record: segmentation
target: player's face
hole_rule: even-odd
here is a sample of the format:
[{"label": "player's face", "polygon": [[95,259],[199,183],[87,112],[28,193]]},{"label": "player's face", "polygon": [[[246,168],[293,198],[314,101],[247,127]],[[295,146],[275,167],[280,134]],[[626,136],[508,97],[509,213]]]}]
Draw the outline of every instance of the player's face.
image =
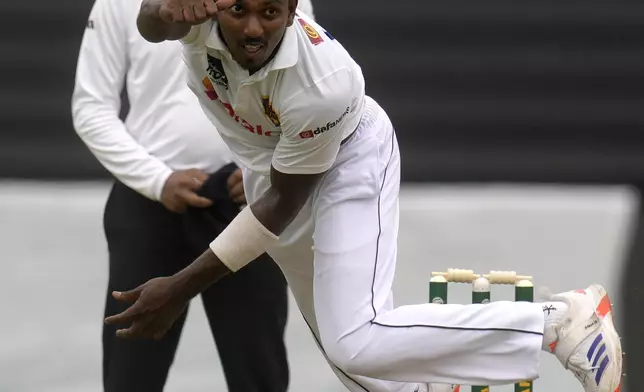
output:
[{"label": "player's face", "polygon": [[237,3],[217,16],[222,35],[234,59],[243,67],[254,73],[271,59],[283,37],[287,27],[292,24],[298,0],[238,0]]}]

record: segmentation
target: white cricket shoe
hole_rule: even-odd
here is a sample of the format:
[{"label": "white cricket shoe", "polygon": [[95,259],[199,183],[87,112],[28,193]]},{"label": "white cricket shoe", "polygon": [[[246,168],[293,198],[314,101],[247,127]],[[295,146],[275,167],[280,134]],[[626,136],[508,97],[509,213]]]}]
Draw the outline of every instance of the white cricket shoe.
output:
[{"label": "white cricket shoe", "polygon": [[554,295],[550,300],[565,302],[569,307],[562,323],[555,327],[558,339],[550,345],[550,349],[563,365],[575,375],[583,385],[586,392],[619,392],[621,387],[623,355],[619,336],[613,325],[612,306],[605,289],[600,285],[592,285],[586,289],[567,292]]}]

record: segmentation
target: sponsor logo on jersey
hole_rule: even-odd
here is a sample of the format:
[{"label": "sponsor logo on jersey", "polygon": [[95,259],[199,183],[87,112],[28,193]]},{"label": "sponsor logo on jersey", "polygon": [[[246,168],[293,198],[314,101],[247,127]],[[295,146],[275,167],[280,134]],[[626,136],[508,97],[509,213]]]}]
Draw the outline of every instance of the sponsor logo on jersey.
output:
[{"label": "sponsor logo on jersey", "polygon": [[300,138],[305,139],[312,138],[325,132],[335,127],[343,120],[345,116],[349,113],[350,109],[348,106],[344,112],[343,112],[339,118],[334,121],[328,122],[324,125],[320,127],[318,127],[314,130],[309,130],[303,131],[299,133]]},{"label": "sponsor logo on jersey", "polygon": [[214,89],[212,83],[208,77],[203,77],[202,84],[204,85],[206,94],[210,100],[217,101],[221,104],[227,113],[233,120],[239,124],[244,128],[251,133],[261,136],[265,136],[269,137],[273,136],[273,131],[264,131],[261,125],[253,125],[244,119],[239,117],[239,116],[234,110],[231,104],[222,101]]},{"label": "sponsor logo on jersey", "polygon": [[307,35],[309,39],[313,45],[317,45],[323,42],[324,41],[322,37],[314,27],[312,26],[307,22],[300,18],[297,18],[298,21]]},{"label": "sponsor logo on jersey", "polygon": [[203,86],[204,85],[206,94],[209,98],[211,100],[216,100],[218,97],[215,91],[211,81],[208,77],[204,77],[202,81]]},{"label": "sponsor logo on jersey", "polygon": [[265,114],[272,124],[276,127],[280,127],[281,125],[280,121],[279,114],[273,107],[269,97],[267,96],[263,96],[262,99],[262,104],[264,111]]},{"label": "sponsor logo on jersey", "polygon": [[207,72],[212,81],[216,84],[221,86],[227,90],[228,90],[229,86],[227,78],[224,71],[223,65],[220,59],[207,54],[207,59],[208,63]]}]

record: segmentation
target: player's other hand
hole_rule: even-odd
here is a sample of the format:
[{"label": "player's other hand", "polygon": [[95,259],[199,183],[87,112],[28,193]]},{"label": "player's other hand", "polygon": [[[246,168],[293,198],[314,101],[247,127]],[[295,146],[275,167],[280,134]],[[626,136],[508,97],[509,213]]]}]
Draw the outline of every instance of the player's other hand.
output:
[{"label": "player's other hand", "polygon": [[167,23],[175,23],[198,24],[202,23],[216,15],[218,11],[227,9],[237,2],[234,0],[155,0],[159,2],[159,9],[158,14],[161,19]]},{"label": "player's other hand", "polygon": [[175,291],[172,277],[162,277],[153,279],[134,289],[126,292],[112,292],[113,297],[117,300],[133,304],[120,314],[107,317],[104,323],[112,325],[129,325],[129,327],[118,329],[116,333],[117,337],[126,338],[161,339],[183,312],[186,310],[189,300],[180,295]]},{"label": "player's other hand", "polygon": [[228,177],[227,182],[227,189],[229,193],[229,197],[235,202],[239,204],[245,204],[246,202],[245,194],[243,186],[242,171],[238,168]]},{"label": "player's other hand", "polygon": [[171,174],[164,185],[161,196],[161,202],[168,210],[179,213],[184,212],[188,206],[203,208],[208,207],[212,205],[212,200],[199,196],[196,192],[206,180],[209,176],[204,172],[197,169],[188,169],[190,170],[178,171]]}]

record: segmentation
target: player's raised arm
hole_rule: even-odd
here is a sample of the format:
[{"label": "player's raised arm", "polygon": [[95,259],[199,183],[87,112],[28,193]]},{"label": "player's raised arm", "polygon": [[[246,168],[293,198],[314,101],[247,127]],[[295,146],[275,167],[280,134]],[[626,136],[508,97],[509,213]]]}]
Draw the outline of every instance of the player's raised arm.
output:
[{"label": "player's raised arm", "polygon": [[203,23],[210,19],[220,10],[225,9],[233,5],[236,0],[143,0],[137,20],[137,26],[139,31],[144,38],[151,42],[161,42],[167,40],[177,40],[182,38],[190,31],[191,26]]}]

